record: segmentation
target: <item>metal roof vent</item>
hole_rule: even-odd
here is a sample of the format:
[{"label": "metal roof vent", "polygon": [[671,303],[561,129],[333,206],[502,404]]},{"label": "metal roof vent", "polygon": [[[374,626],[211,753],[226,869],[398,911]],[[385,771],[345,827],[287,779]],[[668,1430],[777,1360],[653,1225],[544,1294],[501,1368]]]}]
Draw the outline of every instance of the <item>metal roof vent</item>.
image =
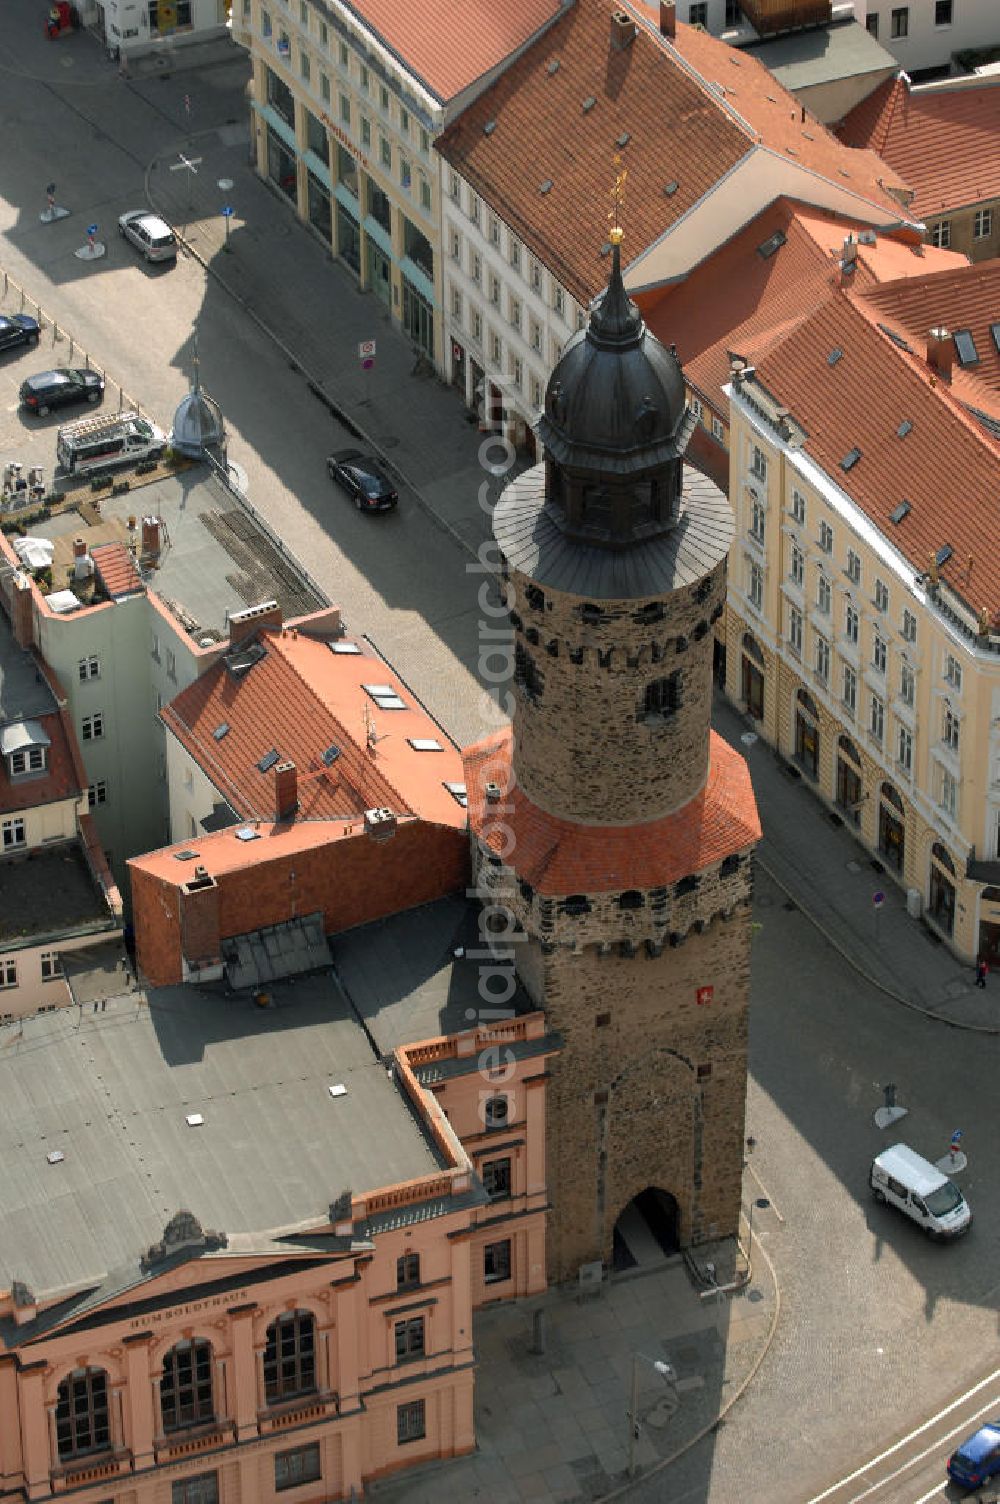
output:
[{"label": "metal roof vent", "polygon": [[502,795],[502,791],[500,785],[494,781],[487,781],[484,787],[484,792],[487,803],[492,804],[499,803]]},{"label": "metal roof vent", "polygon": [[543,195],[549,194],[553,186],[553,179],[548,178],[541,183],[539,191]]},{"label": "metal roof vent", "polygon": [[342,1097],[347,1094],[347,1087],[342,1083],[336,1083],[328,1086],[329,1095],[334,1099]]},{"label": "metal roof vent", "polygon": [[664,186],[664,194],[667,196],[672,196],[677,192],[679,185],[678,180],[672,180]]},{"label": "metal roof vent", "polygon": [[616,146],[620,148],[626,147],[630,140],[630,133],[626,131],[621,134],[616,140]]},{"label": "metal roof vent", "polygon": [[396,829],[396,815],[386,807],[367,809],[364,814],[364,825],[365,833],[372,839],[378,841],[387,841],[395,835]]},{"label": "metal roof vent", "polygon": [[582,111],[586,113],[593,109],[596,104],[596,97],[591,95],[584,100],[582,106]]},{"label": "metal roof vent", "polygon": [[560,68],[560,59],[552,59],[547,66],[547,73],[551,76],[555,74]]},{"label": "metal roof vent", "polygon": [[897,429],[897,437],[904,438],[912,431],[913,423],[908,419],[904,419]]},{"label": "metal roof vent", "polygon": [[484,135],[488,136],[492,135],[496,128],[497,122],[495,119],[490,119],[484,124],[483,131]]}]

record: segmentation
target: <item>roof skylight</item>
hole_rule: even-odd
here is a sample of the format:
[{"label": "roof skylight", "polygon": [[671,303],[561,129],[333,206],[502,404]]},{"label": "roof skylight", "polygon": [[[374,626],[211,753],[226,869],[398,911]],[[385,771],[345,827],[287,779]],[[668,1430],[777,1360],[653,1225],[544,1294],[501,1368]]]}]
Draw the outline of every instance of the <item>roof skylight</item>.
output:
[{"label": "roof skylight", "polygon": [[898,525],[908,515],[911,510],[911,505],[908,500],[903,500],[894,508],[890,514],[890,519],[893,523]]},{"label": "roof skylight", "polygon": [[786,243],[786,237],[783,231],[778,230],[757,247],[757,252],[763,259],[767,259],[776,253],[778,249]]},{"label": "roof skylight", "polygon": [[360,655],[361,649],[357,643],[352,641],[342,640],[330,644],[332,652],[337,655]]},{"label": "roof skylight", "polygon": [[830,367],[834,367],[843,356],[843,350],[838,347],[833,350],[827,358],[827,362]]},{"label": "roof skylight", "polygon": [[1000,354],[1000,322],[995,322],[990,325],[991,334],[996,348]]},{"label": "roof skylight", "polygon": [[257,766],[260,772],[265,774],[280,761],[280,755],[277,750],[272,748],[258,761]]},{"label": "roof skylight", "polygon": [[220,741],[228,734],[230,727],[228,722],[223,721],[214,729],[212,734],[215,741]]},{"label": "roof skylight", "polygon": [[963,366],[979,364],[979,356],[972,333],[968,328],[955,331],[953,338],[959,361]]},{"label": "roof skylight", "polygon": [[438,752],[444,750],[442,744],[434,738],[407,738],[408,742],[411,748],[418,752]]},{"label": "roof skylight", "polygon": [[845,472],[850,471],[862,456],[862,451],[858,448],[854,446],[841,461],[841,467]]},{"label": "roof skylight", "polygon": [[913,423],[908,419],[904,419],[897,429],[897,437],[904,438],[912,431]]},{"label": "roof skylight", "polygon": [[938,549],[935,554],[935,563],[937,567],[943,566],[952,556],[954,552],[953,547],[949,544],[945,544]]}]

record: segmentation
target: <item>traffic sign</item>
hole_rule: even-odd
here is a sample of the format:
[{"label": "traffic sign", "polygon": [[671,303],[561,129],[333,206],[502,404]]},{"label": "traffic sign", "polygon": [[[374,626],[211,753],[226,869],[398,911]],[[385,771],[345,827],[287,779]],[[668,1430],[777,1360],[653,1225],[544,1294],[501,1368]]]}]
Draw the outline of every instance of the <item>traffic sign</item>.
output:
[{"label": "traffic sign", "polygon": [[359,358],[361,361],[370,360],[374,360],[376,353],[376,340],[374,339],[360,341],[358,349]]},{"label": "traffic sign", "polygon": [[712,1003],[714,995],[714,987],[710,984],[696,989],[696,1005],[701,1006],[708,1005]]},{"label": "traffic sign", "polygon": [[884,905],[886,893],[878,891],[873,894],[872,901],[875,908],[878,909]]},{"label": "traffic sign", "polygon": [[232,206],[226,205],[222,207],[222,213],[227,219],[231,217],[234,211]]}]

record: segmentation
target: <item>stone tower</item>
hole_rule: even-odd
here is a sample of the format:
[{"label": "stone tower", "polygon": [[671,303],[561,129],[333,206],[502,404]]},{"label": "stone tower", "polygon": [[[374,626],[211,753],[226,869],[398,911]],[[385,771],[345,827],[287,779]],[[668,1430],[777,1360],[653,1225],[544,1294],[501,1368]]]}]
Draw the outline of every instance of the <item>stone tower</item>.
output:
[{"label": "stone tower", "polygon": [[622,282],[617,229],[609,284],[586,329],[574,335],[552,374],[539,427],[547,458],[507,486],[494,514],[501,582],[514,633],[513,728],[467,750],[467,783],[476,875],[493,930],[511,929],[518,975],[563,1041],[547,1091],[548,1264],[550,1280],[570,1278],[584,1261],[611,1258],[615,1222],[633,1200],[656,1205],[682,1246],[734,1233],[738,1226],[744,1133],[752,849],[761,834],[745,761],[710,730],[712,626],[723,610],[733,519],[726,498],[706,479],[682,466],[693,424],[679,361],[647,331]]}]

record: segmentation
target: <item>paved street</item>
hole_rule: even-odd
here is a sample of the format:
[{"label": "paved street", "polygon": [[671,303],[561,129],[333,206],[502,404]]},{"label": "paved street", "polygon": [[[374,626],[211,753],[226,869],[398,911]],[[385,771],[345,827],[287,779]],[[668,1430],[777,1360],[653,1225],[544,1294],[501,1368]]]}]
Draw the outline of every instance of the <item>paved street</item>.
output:
[{"label": "paved street", "polygon": [[[188,385],[196,332],[204,381],[228,414],[233,458],[247,470],[252,500],[360,629],[367,630],[458,739],[472,739],[496,719],[476,676],[479,577],[466,573],[469,551],[487,532],[477,501],[479,440],[453,393],[411,373],[412,351],[247,169],[242,61],[187,75],[122,82],[87,36],[46,43],[35,7],[22,0],[5,14],[2,121],[20,144],[0,162],[0,262],[57,323],[165,424]],[[749,1131],[755,1139],[745,1196],[770,1200],[753,1225],[778,1275],[782,1311],[774,1341],[753,1384],[722,1425],[662,1476],[638,1484],[632,1496],[647,1501],[804,1501],[858,1465],[991,1366],[996,1343],[1000,1172],[990,1153],[997,1134],[997,1036],[950,1027],[895,999],[989,1032],[1000,1019],[1000,977],[979,995],[969,976],[906,915],[902,897],[759,744],[748,752],[766,829],[756,893]],[[884,1140],[871,1121],[890,1079],[911,1111],[898,1133],[935,1159],[961,1126],[971,1165],[962,1179],[977,1219],[968,1239],[939,1248],[867,1196],[867,1164]],[[324,454],[352,437],[313,394],[297,366],[308,371],[353,424],[372,434],[417,489],[405,492],[398,516],[361,518],[325,477]],[[527,1376],[522,1313],[486,1318],[480,1398],[483,1464],[503,1455],[501,1433],[521,1426],[494,1397],[537,1382],[525,1399],[544,1418],[555,1395],[539,1365]],[[0,452],[51,467],[55,419],[29,427],[16,411],[16,386],[27,370],[68,361],[68,346],[48,332],[40,352],[5,357],[0,367]],[[113,231],[118,213],[145,203],[147,193],[187,229],[199,257],[181,256],[175,269],[146,269]],[[570,1305],[558,1341],[586,1343],[614,1374],[605,1401],[609,1477],[620,1464],[622,1364],[644,1316],[621,1317],[614,1354]],[[188,138],[182,100],[192,95],[192,153],[203,158],[190,201],[169,165]],[[39,225],[45,183],[54,177],[74,215],[57,226]],[[71,254],[95,219],[109,248],[106,261],[87,267]],[[214,182],[231,176],[237,220],[227,256]],[[370,395],[356,366],[356,340],[376,334],[380,352]],[[661,1344],[682,1310],[663,1284]],[[738,744],[743,725],[723,709],[718,723]],[[871,897],[876,885],[888,893],[876,932]],[[431,1488],[469,1498],[438,1472]],[[582,1348],[567,1367],[587,1367]]]}]

